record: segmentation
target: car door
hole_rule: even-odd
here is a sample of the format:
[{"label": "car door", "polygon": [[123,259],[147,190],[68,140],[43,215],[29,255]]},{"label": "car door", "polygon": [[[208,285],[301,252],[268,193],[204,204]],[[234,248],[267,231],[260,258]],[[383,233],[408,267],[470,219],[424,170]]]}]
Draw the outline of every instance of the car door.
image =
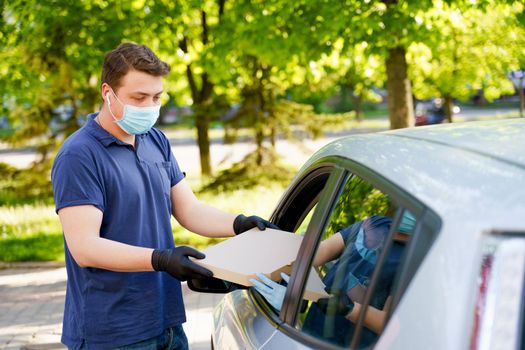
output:
[{"label": "car door", "polygon": [[[297,181],[284,196],[272,216],[272,220],[283,229],[299,233],[306,229],[300,251],[295,261],[281,309],[275,310],[265,303],[264,298],[252,289],[255,299],[274,322],[277,329],[264,345],[268,349],[312,347],[321,349],[342,348],[363,348],[372,346],[376,343],[408,284],[431,245],[439,229],[439,220],[430,210],[380,175],[349,160],[340,158],[327,158],[305,171],[305,176]],[[333,305],[321,312],[316,308],[317,303],[303,299],[304,287],[312,268],[328,283],[327,289],[333,294],[334,288],[341,292],[343,283],[347,283],[347,275],[358,281],[359,291],[359,312],[354,311],[354,320],[345,323],[345,317],[332,314]],[[381,249],[375,249],[374,263],[362,262],[361,255],[356,248],[361,226],[365,227],[361,247],[380,243]],[[316,262],[323,251],[326,242],[338,242],[340,251],[333,261]],[[372,332],[367,323],[373,314],[379,315],[380,325]],[[408,214],[411,218],[411,233],[400,234],[401,227],[406,225],[405,219]],[[375,225],[380,228],[375,231],[367,228]],[[351,260],[355,261],[350,266],[346,263]]]}]

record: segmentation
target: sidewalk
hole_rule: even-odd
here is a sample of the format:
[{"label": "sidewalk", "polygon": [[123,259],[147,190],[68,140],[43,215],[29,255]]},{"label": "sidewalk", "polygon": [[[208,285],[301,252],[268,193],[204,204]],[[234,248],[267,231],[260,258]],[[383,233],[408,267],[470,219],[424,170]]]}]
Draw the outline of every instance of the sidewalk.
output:
[{"label": "sidewalk", "polygon": [[[60,342],[61,330],[66,283],[66,276],[65,267],[58,268],[12,269],[0,270],[0,350],[9,349],[45,350],[66,349]],[[202,294],[191,292],[184,282],[183,287],[184,299],[187,312],[187,322],[184,326],[192,350],[210,350],[210,338],[212,326],[212,309],[221,299],[224,295]]]}]

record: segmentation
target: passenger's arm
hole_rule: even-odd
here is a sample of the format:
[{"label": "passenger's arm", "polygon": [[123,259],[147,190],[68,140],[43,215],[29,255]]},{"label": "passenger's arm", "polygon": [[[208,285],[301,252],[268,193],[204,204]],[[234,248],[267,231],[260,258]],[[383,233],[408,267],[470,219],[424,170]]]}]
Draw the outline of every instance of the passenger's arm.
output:
[{"label": "passenger's arm", "polygon": [[[381,333],[385,325],[386,317],[386,311],[383,310],[388,310],[392,301],[392,297],[389,296],[382,311],[369,305],[365,315],[364,326],[372,331],[377,334]],[[357,323],[362,306],[363,305],[354,301],[354,306],[352,310],[346,317],[349,320],[354,323]]]},{"label": "passenger's arm", "polygon": [[344,241],[342,236],[340,232],[337,233],[326,239],[321,242],[314,258],[314,266],[318,267],[324,264],[329,261],[333,260],[340,256],[344,249]]},{"label": "passenger's arm", "polygon": [[356,285],[348,291],[347,290],[347,294],[351,300],[355,302],[361,303],[365,300],[364,299],[366,292],[366,288],[362,285],[360,283],[356,283],[358,284]]},{"label": "passenger's arm", "polygon": [[61,208],[58,213],[62,226],[67,246],[77,264],[82,267],[93,267],[116,271],[126,272],[139,271],[153,271],[151,260],[153,249],[129,245],[99,237],[103,214],[99,209],[91,205],[83,205]]}]

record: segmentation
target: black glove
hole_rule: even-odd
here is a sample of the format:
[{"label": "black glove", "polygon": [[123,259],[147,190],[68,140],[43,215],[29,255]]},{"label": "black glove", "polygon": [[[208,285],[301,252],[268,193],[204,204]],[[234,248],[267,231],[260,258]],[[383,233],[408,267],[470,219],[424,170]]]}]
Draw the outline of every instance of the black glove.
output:
[{"label": "black glove", "polygon": [[189,255],[198,259],[202,259],[206,256],[192,247],[182,246],[171,249],[163,249],[165,250],[156,249],[153,251],[151,260],[154,271],[166,271],[172,276],[182,281],[184,281],[190,278],[198,278],[211,277],[213,276],[213,272],[195,263],[188,258]]},{"label": "black glove", "polygon": [[277,226],[268,221],[261,218],[257,216],[251,216],[247,217],[243,214],[239,214],[235,219],[233,225],[234,231],[236,235],[240,234],[257,226],[261,230],[265,230],[265,228],[279,229]]},{"label": "black glove", "polygon": [[347,315],[352,311],[354,306],[354,302],[348,297],[346,293],[340,293],[342,294],[337,294],[328,298],[322,298],[317,301],[317,305],[325,315],[328,309],[330,313],[337,314],[343,316]]}]

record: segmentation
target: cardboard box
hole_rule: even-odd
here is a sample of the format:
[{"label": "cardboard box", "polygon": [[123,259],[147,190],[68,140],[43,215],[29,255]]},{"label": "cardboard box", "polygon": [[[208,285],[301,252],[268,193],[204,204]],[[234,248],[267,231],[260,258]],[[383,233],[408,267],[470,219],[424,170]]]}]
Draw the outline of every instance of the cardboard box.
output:
[{"label": "cardboard box", "polygon": [[[276,282],[281,280],[280,272],[290,273],[293,263],[297,256],[303,237],[293,233],[267,228],[264,232],[255,228],[210,247],[202,251],[207,256],[203,260],[193,260],[200,265],[206,267],[214,273],[214,277],[247,286],[252,286],[248,279],[256,278],[255,274],[260,271]],[[324,285],[316,271],[312,268],[307,283],[304,298],[308,300],[315,301],[329,296],[324,289]]]}]

